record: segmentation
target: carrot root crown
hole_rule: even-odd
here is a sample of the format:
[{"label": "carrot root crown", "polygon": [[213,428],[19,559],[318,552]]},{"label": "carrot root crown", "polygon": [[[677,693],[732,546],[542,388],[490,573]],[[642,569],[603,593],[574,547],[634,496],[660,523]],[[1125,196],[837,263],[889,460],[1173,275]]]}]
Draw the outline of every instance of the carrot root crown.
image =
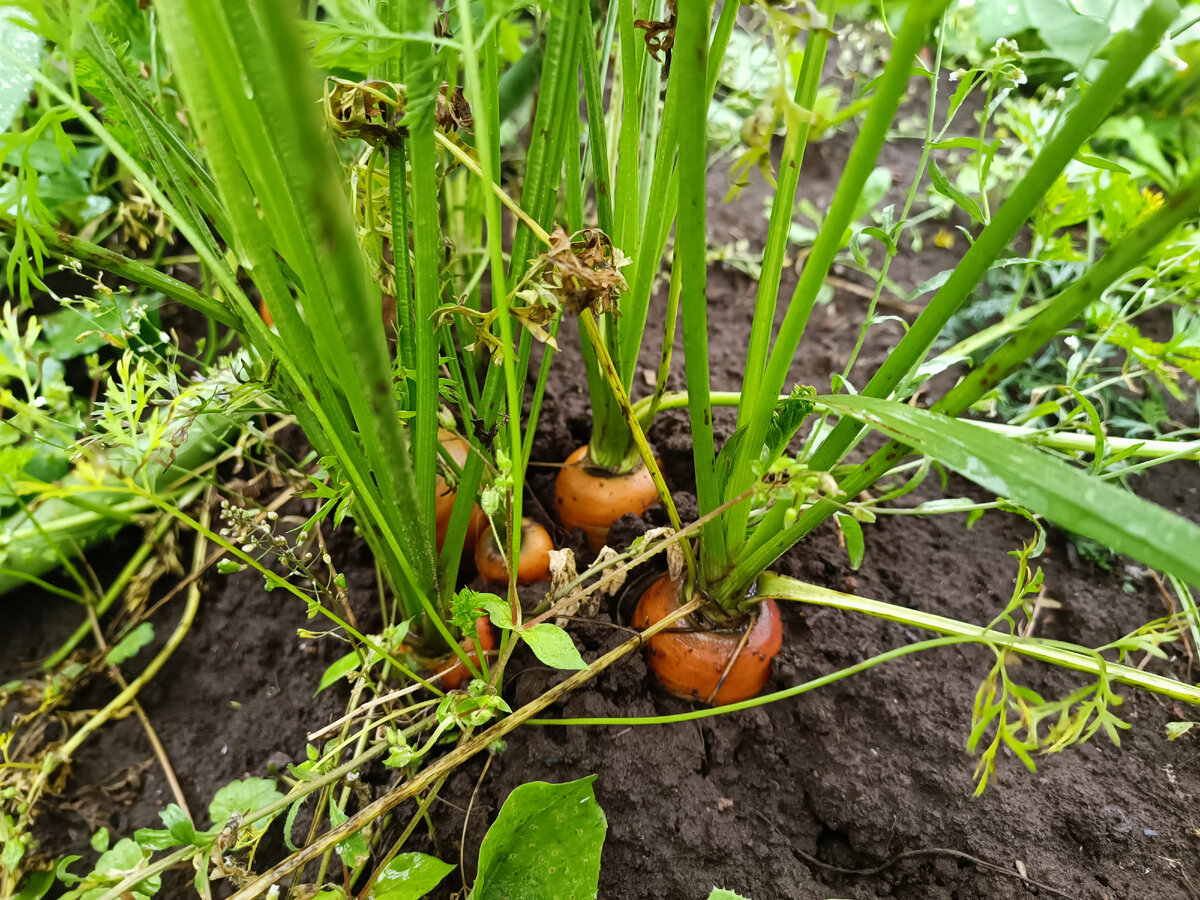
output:
[{"label": "carrot root crown", "polygon": [[[448,485],[444,478],[438,474],[435,483],[435,533],[437,550],[440,554],[445,539],[456,498],[456,490]],[[470,451],[470,445],[465,439],[444,428],[438,428],[438,439],[450,456],[460,468],[465,465]],[[464,542],[464,552],[470,552],[475,548],[478,538],[486,528],[486,519],[477,502],[472,509]]]},{"label": "carrot root crown", "polygon": [[[662,687],[670,693],[685,699],[720,705],[751,698],[761,691],[769,675],[771,662],[782,646],[782,626],[778,607],[773,599],[762,602],[742,628],[725,632],[706,630],[690,617],[679,620],[673,627],[650,638],[647,644],[648,663]],[[634,612],[633,626],[642,630],[659,621],[680,606],[681,585],[664,574],[643,593]]]},{"label": "carrot root crown", "polygon": [[[471,660],[476,666],[479,662],[479,656],[476,647],[485,652],[495,649],[496,645],[495,634],[488,617],[484,616],[476,620],[477,639],[468,638],[462,641],[461,647],[468,652]],[[448,690],[456,690],[470,676],[470,672],[460,661],[455,667],[444,674],[442,678],[442,686]]]},{"label": "carrot root crown", "polygon": [[[524,518],[522,524],[520,555],[516,575],[518,584],[525,584],[548,579],[550,571],[550,551],[555,548],[548,531],[540,524],[529,518]],[[510,578],[503,553],[496,543],[495,537],[489,530],[475,546],[475,559],[478,572],[485,581],[507,584]]]},{"label": "carrot root crown", "polygon": [[605,545],[611,524],[626,514],[641,515],[659,500],[650,472],[642,464],[628,474],[609,476],[588,468],[587,463],[588,446],[584,445],[571,454],[558,474],[555,493],[555,502],[560,520],[566,528],[581,528],[586,534],[589,547],[596,553]]}]

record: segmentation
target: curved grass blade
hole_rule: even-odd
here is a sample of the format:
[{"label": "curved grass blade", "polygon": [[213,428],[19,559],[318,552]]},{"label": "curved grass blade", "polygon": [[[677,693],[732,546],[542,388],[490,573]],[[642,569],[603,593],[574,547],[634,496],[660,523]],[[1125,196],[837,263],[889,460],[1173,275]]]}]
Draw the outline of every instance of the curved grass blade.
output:
[{"label": "curved grass blade", "polygon": [[1200,527],[1184,518],[1024,444],[966,422],[897,402],[859,396],[828,396],[817,398],[820,405],[854,418],[930,456],[983,487],[1031,509],[1064,528],[1093,539],[1194,585],[1200,585]]}]

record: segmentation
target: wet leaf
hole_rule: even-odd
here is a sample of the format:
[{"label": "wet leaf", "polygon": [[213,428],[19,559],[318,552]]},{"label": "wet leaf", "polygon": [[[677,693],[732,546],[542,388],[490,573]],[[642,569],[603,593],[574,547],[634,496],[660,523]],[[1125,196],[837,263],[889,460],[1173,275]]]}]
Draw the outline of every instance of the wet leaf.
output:
[{"label": "wet leaf", "polygon": [[369,896],[369,900],[417,900],[435,888],[456,867],[435,857],[417,852],[398,854],[380,873]]},{"label": "wet leaf", "polygon": [[37,67],[42,59],[43,43],[41,38],[27,28],[28,14],[17,7],[2,7],[0,11],[0,44],[8,51],[0,57],[0,131],[7,131],[18,111],[27,103],[34,80],[17,65],[18,61],[30,67]]},{"label": "wet leaf", "polygon": [[472,892],[473,900],[504,900],[515,897],[553,897],[559,900],[580,900],[597,896],[601,852],[607,827],[605,815],[595,800],[592,785],[595,775],[566,784],[528,783],[520,786],[511,793],[484,839],[479,854],[478,876]]},{"label": "wet leaf", "polygon": [[[336,844],[335,848],[343,863],[352,870],[365,862],[369,855],[369,850],[362,831],[358,830]],[[330,823],[335,828],[345,823],[348,817],[331,796],[330,801]]]}]

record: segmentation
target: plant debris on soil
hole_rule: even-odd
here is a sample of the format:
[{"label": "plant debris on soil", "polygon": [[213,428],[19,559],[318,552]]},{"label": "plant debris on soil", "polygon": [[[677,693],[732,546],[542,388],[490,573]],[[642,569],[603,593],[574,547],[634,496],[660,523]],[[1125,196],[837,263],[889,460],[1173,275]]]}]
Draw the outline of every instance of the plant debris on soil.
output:
[{"label": "plant debris on soil", "polygon": [[[419,828],[409,846],[465,866],[442,884],[437,897],[472,883],[477,846],[508,793],[524,781],[566,781],[596,773],[595,793],[610,823],[601,868],[600,897],[703,898],[716,885],[752,898],[903,898],[907,900],[1031,897],[1194,899],[1200,895],[1200,742],[1193,733],[1168,743],[1164,727],[1196,713],[1128,688],[1118,714],[1132,725],[1116,748],[1101,735],[1063,754],[1038,757],[1036,774],[1004,754],[989,790],[973,798],[975,760],[965,749],[976,688],[994,659],[984,647],[952,647],[896,660],[796,698],[734,714],[669,726],[607,727],[526,726],[513,733],[480,782],[483,756],[456,769],[431,809],[433,833]],[[231,778],[271,774],[304,757],[306,734],[342,714],[346,694],[340,687],[313,696],[323,670],[345,650],[335,641],[298,638],[306,610],[282,592],[268,593],[252,572],[221,576],[209,571],[198,617],[182,647],[139,697],[196,812]],[[865,563],[853,572],[833,526],[825,526],[782,558],[774,570],[837,589],[983,624],[1004,608],[1018,563],[1008,554],[1032,537],[1033,525],[1019,516],[991,511],[968,531],[964,515],[884,516],[866,528]],[[171,796],[136,716],[101,728],[76,757],[66,789],[36,824],[43,853],[76,852],[100,824],[119,836],[152,825]],[[1169,611],[1153,577],[1123,558],[1108,572],[1079,557],[1065,535],[1053,531],[1042,558],[1047,596],[1061,605],[1038,615],[1036,634],[1098,647]],[[781,603],[787,637],[766,690],[794,685],[926,637],[888,622]],[[591,424],[575,326],[565,324],[532,454],[532,515],[549,521],[556,464],[587,438]],[[0,681],[22,674],[76,627],[81,609],[30,589],[0,598],[10,629],[0,636]],[[647,716],[694,708],[657,690],[640,654],[630,655],[545,713],[545,717]],[[719,265],[711,270],[708,305],[714,390],[737,390],[753,306],[754,282]],[[843,289],[818,309],[792,369],[793,380],[825,390],[854,345],[867,301]],[[661,413],[650,433],[684,517],[694,510],[690,437],[685,412]],[[374,567],[365,546],[344,527],[329,544],[365,628],[376,614]],[[1177,462],[1134,479],[1134,490],[1196,521],[1200,469]],[[632,584],[593,620],[572,622],[571,633],[589,661],[629,637],[623,622],[634,597]],[[761,195],[749,188],[735,205],[712,205],[714,240],[744,238],[761,247]],[[832,190],[848,141],[841,136],[812,147],[803,188],[817,203]],[[519,652],[504,689],[513,709],[565,677]],[[1081,681],[1042,664],[1010,662],[1012,676],[1048,697],[1062,697]],[[954,253],[932,247],[919,256],[899,256],[891,275],[907,288],[954,263]],[[899,335],[898,324],[874,327],[861,358],[864,372],[879,364]],[[1192,681],[1197,670],[1179,643],[1170,662],[1150,661],[1151,669]],[[660,353],[661,323],[644,341],[640,366],[653,373]],[[626,517],[615,532],[626,540],[663,517],[653,509],[645,522]],[[191,872],[166,879],[162,897],[186,896]],[[992,500],[961,479],[950,477],[946,494]],[[732,433],[733,412],[720,409],[714,425],[719,443]],[[906,503],[944,496],[934,475]],[[880,164],[912,168],[906,153],[889,146]],[[157,616],[160,642],[173,626],[177,604]],[[94,707],[112,695],[95,686],[75,705]],[[558,530],[555,539],[583,554],[583,541]],[[682,388],[681,343],[669,387]],[[283,851],[274,833],[257,862]],[[661,295],[648,320],[662,322]]]}]

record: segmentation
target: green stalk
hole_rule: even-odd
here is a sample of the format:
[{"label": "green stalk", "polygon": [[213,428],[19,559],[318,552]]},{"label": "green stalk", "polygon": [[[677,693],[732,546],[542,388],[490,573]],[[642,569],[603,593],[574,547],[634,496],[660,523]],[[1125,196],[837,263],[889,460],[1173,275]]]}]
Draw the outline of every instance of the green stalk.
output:
[{"label": "green stalk", "polygon": [[[580,29],[585,105],[589,126],[589,145],[593,162],[597,216],[600,228],[613,239],[615,245],[626,252],[620,230],[628,225],[625,220],[631,205],[626,192],[630,188],[617,181],[617,200],[615,213],[610,180],[607,135],[599,73],[600,64],[594,51],[590,29]],[[620,410],[606,384],[591,343],[581,331],[580,342],[591,403],[592,435],[589,444],[589,459],[596,466],[619,472],[623,463],[632,464],[637,458],[629,453],[631,437]],[[615,340],[620,325],[606,317],[597,324],[610,355],[618,349]],[[581,177],[576,183],[568,176],[566,188],[569,197],[578,195],[581,200],[586,188]],[[579,220],[568,220],[573,234],[583,225],[581,215]],[[622,17],[630,0],[622,0],[617,8]],[[625,69],[626,41],[622,38],[622,69]],[[620,132],[624,154],[625,127],[623,119]],[[635,139],[632,152],[636,158],[637,146]],[[624,116],[628,110],[622,105],[621,111]],[[577,116],[568,118],[577,124]]]},{"label": "green stalk", "polygon": [[[417,516],[426,537],[435,533],[434,486],[436,476],[439,361],[432,317],[440,303],[440,259],[441,238],[434,133],[434,103],[442,79],[430,45],[420,40],[407,43],[402,61],[408,97],[403,123],[408,132],[407,146],[412,180],[412,198],[414,377],[410,384],[415,408],[411,434],[414,482],[425,489],[417,491]],[[406,0],[401,7],[403,30],[411,34],[432,30],[433,10],[424,0]],[[407,240],[398,249],[405,253]]]},{"label": "green stalk", "polygon": [[[763,257],[750,336],[744,368],[742,391],[747,403],[739,408],[737,427],[745,426],[747,415],[757,397],[767,362],[768,346],[774,322],[782,270],[802,163],[813,122],[806,120],[789,122],[776,187],[772,202],[769,227]],[[828,48],[830,33],[827,27],[813,27],[808,33],[801,70],[795,87],[794,102],[805,111],[811,111],[815,105]],[[829,26],[832,22],[838,0],[822,0],[820,11]]]},{"label": "green stalk", "polygon": [[1022,655],[1058,666],[1100,677],[1193,704],[1200,704],[1200,686],[1191,685],[1103,659],[1097,651],[1070,643],[1015,635],[925,612],[862,597],[841,593],[774,573],[764,573],[759,580],[758,596],[747,600],[748,605],[769,597],[856,612],[953,637],[969,639],[1012,650]]},{"label": "green stalk", "polygon": [[[513,326],[504,274],[501,217],[499,201],[493,188],[494,171],[492,138],[487,117],[482,117],[476,124],[480,165],[483,174],[484,200],[493,307],[500,312],[498,317],[504,351],[502,359],[508,411],[509,453],[513,486],[510,500],[511,516],[508,523],[509,557],[515,567],[520,551],[524,474],[524,456],[521,435],[521,396],[518,390],[516,364],[512,350],[515,346]],[[463,31],[464,66],[468,89],[480,106],[484,98],[473,34],[470,0],[459,0],[460,25]],[[518,622],[520,606],[516,591],[517,579],[512,576],[509,583],[509,598]],[[485,14],[490,15],[492,3],[485,3]]]},{"label": "green stalk", "polygon": [[[647,214],[642,226],[638,256],[633,259],[630,289],[620,302],[621,376],[627,391],[632,387],[641,342],[645,329],[651,293],[678,205],[677,194],[679,179],[674,162],[679,143],[679,119],[680,95],[698,82],[682,85],[683,77],[673,65],[662,114],[646,206]],[[714,93],[721,63],[736,20],[739,4],[725,3],[722,8],[708,54],[708,67],[704,75],[704,104],[705,113]]]},{"label": "green stalk", "polygon": [[621,116],[616,175],[615,233],[612,240],[631,258],[636,259],[638,255],[638,193],[639,157],[638,149],[641,126],[641,106],[638,89],[638,46],[645,53],[645,43],[640,41],[634,25],[634,0],[618,0],[618,20],[620,55],[619,80],[621,91]]},{"label": "green stalk", "polygon": [[[676,224],[676,251],[680,273],[685,369],[689,392],[689,409],[699,512],[703,516],[722,504],[715,466],[707,332],[706,254],[707,248],[706,214],[707,98],[703,91],[679,89],[679,215]],[[678,11],[672,77],[699,85],[707,72],[707,4],[684,3]],[[724,536],[719,520],[708,523],[701,531],[701,586],[705,588],[725,571],[727,562]]]},{"label": "green stalk", "polygon": [[402,372],[414,371],[416,364],[416,353],[414,341],[413,288],[408,236],[410,227],[407,173],[407,157],[404,138],[400,138],[396,145],[388,147],[388,176],[390,212],[392,235],[391,239],[395,295],[398,362]]},{"label": "green stalk", "polygon": [[[239,249],[279,328],[279,339],[263,329],[234,281],[229,292],[248,309],[242,319],[260,346],[276,355],[303,427],[315,444],[341,461],[361,509],[364,532],[410,612],[435,615],[429,599],[434,577],[430,536],[421,528],[406,436],[396,417],[390,363],[379,317],[379,293],[368,281],[329,144],[319,136],[293,25],[285,10],[270,5],[250,8],[238,0],[174,0],[158,9],[225,206],[239,238]],[[302,288],[302,318],[279,263],[281,257]],[[214,270],[223,283],[233,279],[221,261],[214,259]]]},{"label": "green stalk", "polygon": [[[661,407],[671,366],[678,313],[679,300],[681,291],[680,270],[677,256],[672,265],[662,346],[660,354],[660,362],[653,394],[643,402],[635,405],[640,426],[644,430],[649,430],[655,416]],[[714,402],[710,392],[710,402]]]},{"label": "green stalk", "polygon": [[[530,243],[533,237],[547,244],[549,239],[545,226],[551,222],[560,179],[566,137],[563,124],[569,114],[567,107],[574,94],[567,83],[568,73],[577,78],[577,59],[578,40],[574,32],[580,18],[562,7],[551,10],[538,106],[532,130],[535,135],[526,160],[527,170],[520,203],[515,203],[492,184],[490,193],[508,206],[520,223],[510,260],[509,285],[517,285],[529,263]],[[502,367],[488,365],[477,411],[487,429],[494,428],[504,407],[501,401],[507,395],[507,381]],[[473,452],[463,468],[458,490],[470,498],[476,495],[483,466],[481,457]],[[467,526],[470,504],[456,502],[448,528],[447,545],[460,540]],[[516,381],[522,383],[528,370],[532,339],[527,331],[522,330],[515,363]],[[449,142],[442,142],[443,148],[452,153],[479,178],[485,177],[482,169]],[[491,136],[494,165],[498,165],[498,133]],[[480,86],[485,92],[492,89],[485,80]],[[511,354],[514,344],[508,343],[507,352]]]},{"label": "green stalk", "polygon": [[[912,60],[925,41],[930,24],[949,0],[918,0],[909,6],[901,29],[893,45],[890,58],[877,84],[875,97],[847,161],[828,212],[806,262],[768,360],[766,370],[752,408],[745,418],[745,435],[733,458],[726,494],[731,495],[745,490],[753,481],[752,465],[759,459],[773,412],[815,301],[842,243],[856,206],[904,96],[912,73]],[[727,538],[731,549],[745,542],[750,504],[746,502],[733,508],[727,515]]]},{"label": "green stalk", "polygon": [[[221,324],[234,327],[239,325],[237,316],[228,308],[216,300],[201,293],[189,285],[143,263],[87,241],[35,222],[29,222],[26,226],[33,230],[51,253],[61,258],[73,259],[159,292],[200,312]],[[13,216],[0,212],[0,230],[10,234],[15,233],[16,223]]]},{"label": "green stalk", "polygon": [[972,641],[960,638],[938,638],[902,646],[871,657],[858,663],[792,687],[729,704],[690,710],[682,713],[648,716],[581,717],[559,718],[530,718],[525,724],[537,726],[634,726],[676,724],[735,713],[792,698],[860,673],[877,665],[912,654]]},{"label": "green stalk", "polygon": [[[871,397],[886,397],[924,357],[929,346],[1039,204],[1061,172],[1112,109],[1128,83],[1147,56],[1154,51],[1179,10],[1176,0],[1152,0],[1134,29],[1117,35],[1103,72],[1054,137],[1048,143],[955,268],[949,279],[930,301],[861,393]],[[815,452],[810,463],[816,468],[828,468],[839,460],[863,428],[856,420],[843,418]]]}]

